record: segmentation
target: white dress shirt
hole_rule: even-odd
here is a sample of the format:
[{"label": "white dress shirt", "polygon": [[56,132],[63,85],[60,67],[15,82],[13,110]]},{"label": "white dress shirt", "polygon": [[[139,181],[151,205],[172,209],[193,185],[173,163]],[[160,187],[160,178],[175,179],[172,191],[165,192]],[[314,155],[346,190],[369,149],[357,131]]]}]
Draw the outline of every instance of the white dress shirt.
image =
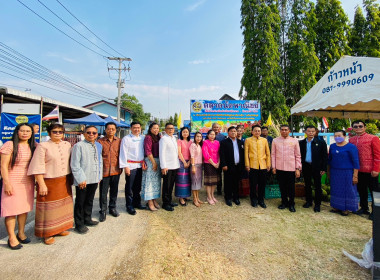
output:
[{"label": "white dress shirt", "polygon": [[234,158],[235,164],[238,164],[240,160],[239,149],[238,144],[236,138],[234,139],[236,140],[232,140],[231,138],[231,140],[233,144],[234,154]]},{"label": "white dress shirt", "polygon": [[140,135],[138,136],[132,135],[134,134],[129,134],[122,139],[120,149],[119,163],[119,167],[122,168],[128,167],[131,170],[139,168],[141,168],[141,163],[132,163],[127,161],[142,161],[144,158],[144,136]]},{"label": "white dress shirt", "polygon": [[161,169],[163,169],[167,168],[170,170],[178,169],[180,167],[179,163],[178,154],[178,147],[176,138],[174,136],[170,136],[166,134],[160,139],[159,144],[159,153],[160,165]]}]

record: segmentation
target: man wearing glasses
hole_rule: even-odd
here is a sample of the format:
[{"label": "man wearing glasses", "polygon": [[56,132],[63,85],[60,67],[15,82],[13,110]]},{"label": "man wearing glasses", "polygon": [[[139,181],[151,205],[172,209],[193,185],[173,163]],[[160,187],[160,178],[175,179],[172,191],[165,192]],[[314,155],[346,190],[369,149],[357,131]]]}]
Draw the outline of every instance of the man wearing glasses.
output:
[{"label": "man wearing glasses", "polygon": [[97,187],[102,178],[103,171],[102,150],[102,146],[96,141],[98,134],[96,126],[89,126],[85,127],[84,134],[85,140],[79,142],[73,146],[70,163],[76,189],[76,194],[74,210],[75,230],[82,234],[86,233],[88,230],[87,226],[95,226],[99,223],[91,218],[94,198]]},{"label": "man wearing glasses", "polygon": [[368,187],[370,191],[372,198],[372,210],[373,208],[373,196],[372,191],[377,190],[378,183],[378,179],[380,168],[380,141],[377,136],[366,133],[366,126],[364,122],[360,120],[352,122],[352,127],[356,135],[348,140],[357,147],[359,152],[359,156],[360,168],[358,174],[358,182],[357,186],[360,198],[360,209],[355,213],[360,215],[365,214],[370,215],[368,219],[373,220],[373,213],[369,214],[368,201]]},{"label": "man wearing glasses", "polygon": [[141,204],[141,198],[140,191],[141,193],[142,175],[142,167],[144,164],[144,136],[140,135],[141,133],[141,124],[138,122],[131,122],[131,131],[132,133],[124,137],[122,140],[120,148],[119,167],[124,169],[125,175],[125,188],[126,210],[131,216],[136,214],[135,208],[142,210],[147,208]]},{"label": "man wearing glasses", "polygon": [[112,122],[108,122],[105,127],[106,136],[97,140],[103,147],[102,151],[103,163],[103,179],[100,183],[99,190],[99,198],[100,210],[99,221],[103,223],[106,219],[107,199],[108,189],[110,194],[109,203],[109,214],[114,217],[118,217],[120,215],[116,209],[116,204],[118,191],[118,187],[120,175],[122,171],[119,167],[119,156],[121,141],[121,139],[115,136],[117,129],[116,124]]},{"label": "man wearing glasses", "polygon": [[162,199],[163,203],[162,208],[168,211],[173,211],[176,205],[172,203],[172,194],[176,176],[179,165],[177,139],[173,136],[174,132],[174,125],[171,123],[167,123],[165,126],[165,135],[160,139],[159,144],[159,153],[160,165],[163,179],[162,194]]}]

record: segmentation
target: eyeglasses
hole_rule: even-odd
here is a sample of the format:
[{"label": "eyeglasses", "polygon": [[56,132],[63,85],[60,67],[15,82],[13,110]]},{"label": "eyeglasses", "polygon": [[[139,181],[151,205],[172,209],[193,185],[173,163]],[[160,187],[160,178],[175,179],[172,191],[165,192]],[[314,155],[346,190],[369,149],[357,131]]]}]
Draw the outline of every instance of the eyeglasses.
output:
[{"label": "eyeglasses", "polygon": [[98,132],[93,132],[87,131],[86,134],[90,135],[93,134],[91,135],[96,135],[97,133]]},{"label": "eyeglasses", "polygon": [[61,130],[57,131],[51,131],[51,133],[56,134],[62,134],[65,132]]},{"label": "eyeglasses", "polygon": [[356,125],[352,127],[355,129],[360,128],[364,128],[364,125]]}]

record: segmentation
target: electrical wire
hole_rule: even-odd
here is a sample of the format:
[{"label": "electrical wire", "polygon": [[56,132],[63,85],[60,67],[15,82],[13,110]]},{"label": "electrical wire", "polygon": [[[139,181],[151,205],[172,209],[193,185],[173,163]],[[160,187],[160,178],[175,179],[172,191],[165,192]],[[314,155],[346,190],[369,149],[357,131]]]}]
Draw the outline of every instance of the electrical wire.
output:
[{"label": "electrical wire", "polygon": [[99,37],[92,31],[81,21],[71,12],[58,0],[56,0],[61,6],[83,26],[92,34],[103,43],[111,49],[123,57],[127,57],[126,56],[122,54],[113,48]]},{"label": "electrical wire", "polygon": [[[4,53],[8,57],[6,57],[8,61],[15,62],[15,60],[22,63],[24,67],[28,67],[30,70],[34,70],[40,74],[50,78],[55,79],[62,80],[61,83],[67,83],[71,87],[75,88],[75,89],[94,96],[105,99],[103,98],[109,99],[105,96],[90,90],[80,85],[76,82],[72,80],[54,72],[39,64],[30,59],[8,46],[0,42],[0,52]],[[1,49],[2,46],[7,51]],[[29,65],[32,69],[29,68]]]},{"label": "electrical wire", "polygon": [[80,45],[96,54],[100,56],[105,57],[104,55],[86,46],[63,31],[47,20],[41,16],[36,12],[25,4],[20,0],[17,0],[17,1],[41,19],[60,32]]},{"label": "electrical wire", "polygon": [[53,11],[43,3],[39,0],[36,0],[49,11],[53,14],[69,27],[71,29],[87,41],[99,49],[108,54],[112,56],[113,56],[112,54],[100,47],[91,41],[85,36],[78,31],[69,24]]},{"label": "electrical wire", "polygon": [[4,71],[0,70],[0,73],[3,73],[16,78],[32,83],[37,85],[51,89],[57,91],[67,94],[82,98],[86,98],[86,99],[89,97],[86,97],[75,95],[71,93],[67,92],[57,89],[41,84],[34,82],[30,80],[26,79],[23,78],[12,74]]}]

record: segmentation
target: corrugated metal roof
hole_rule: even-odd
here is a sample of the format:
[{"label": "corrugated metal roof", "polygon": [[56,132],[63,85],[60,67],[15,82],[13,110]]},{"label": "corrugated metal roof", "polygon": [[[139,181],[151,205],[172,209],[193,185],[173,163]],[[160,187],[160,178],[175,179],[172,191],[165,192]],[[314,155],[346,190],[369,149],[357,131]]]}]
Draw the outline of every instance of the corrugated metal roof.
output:
[{"label": "corrugated metal roof", "polygon": [[81,112],[90,114],[95,113],[100,116],[103,117],[108,117],[108,115],[106,114],[95,111],[89,109],[74,105],[55,100],[50,98],[32,94],[27,92],[21,91],[11,88],[0,86],[0,94],[5,96],[10,95],[22,98],[36,101],[41,102],[41,97],[45,105],[47,103],[54,106],[58,105],[62,108],[73,109]]}]

